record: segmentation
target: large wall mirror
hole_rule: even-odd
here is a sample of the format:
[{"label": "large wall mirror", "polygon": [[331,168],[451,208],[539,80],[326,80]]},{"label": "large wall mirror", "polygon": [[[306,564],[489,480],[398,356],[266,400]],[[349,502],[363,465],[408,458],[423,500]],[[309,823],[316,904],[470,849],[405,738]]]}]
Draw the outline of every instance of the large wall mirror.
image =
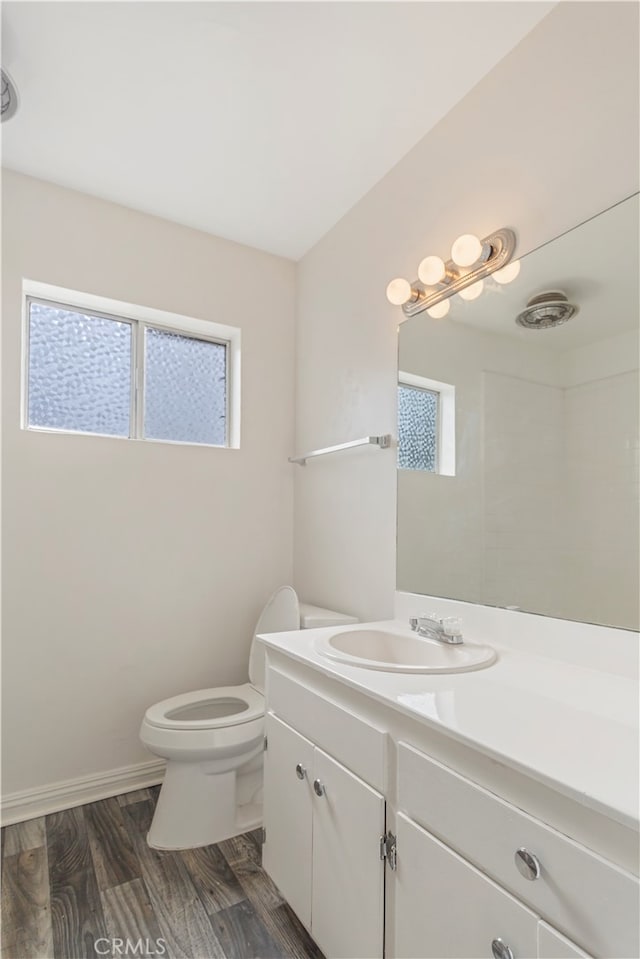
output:
[{"label": "large wall mirror", "polygon": [[[437,321],[423,313],[403,322],[399,333],[398,516],[397,586],[401,590],[511,608],[579,621],[639,629],[639,302],[638,195],[622,202],[520,259],[520,275],[506,286],[488,278],[482,295],[470,303],[453,296],[449,316]],[[553,293],[554,307],[526,312],[531,298]],[[568,320],[569,304],[578,309]]]}]

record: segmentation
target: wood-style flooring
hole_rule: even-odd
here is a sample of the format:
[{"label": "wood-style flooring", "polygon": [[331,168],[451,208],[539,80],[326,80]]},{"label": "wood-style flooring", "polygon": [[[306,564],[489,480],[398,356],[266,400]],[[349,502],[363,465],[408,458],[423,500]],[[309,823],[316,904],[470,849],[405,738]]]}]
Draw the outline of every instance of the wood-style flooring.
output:
[{"label": "wood-style flooring", "polygon": [[249,833],[213,846],[178,852],[161,852],[148,848],[146,838],[159,788],[155,787],[74,808],[2,829],[2,959],[91,959],[135,956],[139,959],[164,956],[171,959],[324,959],[320,952],[260,866],[261,856],[259,833]]}]

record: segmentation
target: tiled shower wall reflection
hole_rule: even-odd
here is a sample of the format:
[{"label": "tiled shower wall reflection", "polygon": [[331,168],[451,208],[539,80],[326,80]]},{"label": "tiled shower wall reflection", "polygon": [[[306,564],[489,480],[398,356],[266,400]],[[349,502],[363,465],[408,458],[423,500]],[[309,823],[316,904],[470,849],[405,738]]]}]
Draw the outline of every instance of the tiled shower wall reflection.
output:
[{"label": "tiled shower wall reflection", "polygon": [[[638,538],[639,522],[639,457],[638,423],[640,404],[638,370],[591,382],[568,389],[565,394],[567,537],[569,548],[567,567],[567,602],[570,608],[579,604],[585,619],[608,622],[624,622],[637,628],[637,592],[640,579]],[[606,592],[601,588],[604,581],[607,585]]]},{"label": "tiled shower wall reflection", "polygon": [[563,389],[492,373],[484,373],[484,525],[484,601],[496,605],[514,605],[566,618],[637,626],[638,542],[638,376],[637,370]]},{"label": "tiled shower wall reflection", "polygon": [[483,373],[484,411],[484,498],[483,511],[484,533],[484,602],[497,605],[515,605],[553,615],[564,615],[564,584],[562,552],[565,547],[564,518],[564,391],[559,388],[496,373]]},{"label": "tiled shower wall reflection", "polygon": [[557,617],[638,628],[637,589],[639,574],[638,460],[639,456],[638,335],[631,331],[562,352],[544,333],[523,338],[489,333],[461,323],[443,325],[407,322],[400,338],[400,369],[456,385],[456,475],[452,477],[406,469],[398,471],[398,589],[479,603],[512,606]]}]

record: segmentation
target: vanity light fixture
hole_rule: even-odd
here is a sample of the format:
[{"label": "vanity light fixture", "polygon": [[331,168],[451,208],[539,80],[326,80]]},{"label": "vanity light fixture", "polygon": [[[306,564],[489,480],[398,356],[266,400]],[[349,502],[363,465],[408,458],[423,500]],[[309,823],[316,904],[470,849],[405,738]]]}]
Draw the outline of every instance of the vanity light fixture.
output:
[{"label": "vanity light fixture", "polygon": [[446,276],[446,266],[444,261],[438,256],[429,256],[422,260],[418,267],[418,277],[425,286],[434,285],[443,281]]},{"label": "vanity light fixture", "polygon": [[519,259],[511,262],[506,266],[500,270],[497,270],[493,275],[493,279],[500,284],[504,285],[509,283],[516,279],[520,272],[521,265]]},{"label": "vanity light fixture", "polygon": [[470,301],[474,300],[480,296],[483,290],[483,281],[482,279],[461,290],[459,294],[462,299],[466,301]]},{"label": "vanity light fixture", "polygon": [[386,292],[387,298],[392,305],[402,305],[411,300],[413,292],[410,284],[405,278],[396,278],[388,284]]},{"label": "vanity light fixture", "polygon": [[481,239],[472,234],[464,234],[456,239],[451,248],[451,258],[446,262],[437,256],[427,256],[420,263],[418,269],[418,279],[412,283],[403,278],[395,278],[387,285],[387,299],[394,305],[401,306],[406,317],[411,317],[426,310],[432,318],[437,319],[446,315],[449,310],[451,297],[458,292],[464,300],[473,300],[482,294],[484,278],[493,274],[498,283],[505,284],[515,279],[520,271],[519,261],[511,262],[516,243],[515,233],[511,229],[503,228]]},{"label": "vanity light fixture", "polygon": [[435,319],[440,319],[447,315],[450,309],[450,299],[446,299],[427,309],[428,315]]},{"label": "vanity light fixture", "polygon": [[451,250],[451,259],[457,266],[464,267],[469,267],[481,260],[486,260],[491,252],[491,248],[486,244],[481,242],[479,238],[472,234],[464,234],[457,238],[453,244]]}]

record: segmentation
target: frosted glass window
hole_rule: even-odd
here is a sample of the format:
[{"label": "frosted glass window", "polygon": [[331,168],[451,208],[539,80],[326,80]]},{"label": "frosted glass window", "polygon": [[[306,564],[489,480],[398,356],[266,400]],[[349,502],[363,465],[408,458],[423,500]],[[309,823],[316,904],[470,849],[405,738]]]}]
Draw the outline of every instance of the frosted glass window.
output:
[{"label": "frosted glass window", "polygon": [[[93,296],[88,307],[26,295],[27,330],[23,424],[26,428],[85,433],[144,440],[180,442],[225,447],[237,433],[235,422],[231,423],[228,397],[229,369],[239,351],[240,330],[214,323],[137,308],[132,309],[158,314],[158,326],[152,319],[129,317],[127,305]],[[165,317],[176,321],[176,326],[163,326]]]},{"label": "frosted glass window", "polygon": [[55,430],[85,432],[127,437],[130,433],[132,338],[132,327],[130,323],[77,311],[57,305],[28,301],[29,334],[27,420],[29,426]]},{"label": "frosted glass window", "polygon": [[144,417],[144,436],[148,438],[214,445],[227,445],[227,345],[147,327],[145,333]]},{"label": "frosted glass window", "polygon": [[398,467],[402,469],[421,470],[435,472],[437,468],[438,428],[438,418],[439,396],[436,392],[399,384],[398,389]]}]

